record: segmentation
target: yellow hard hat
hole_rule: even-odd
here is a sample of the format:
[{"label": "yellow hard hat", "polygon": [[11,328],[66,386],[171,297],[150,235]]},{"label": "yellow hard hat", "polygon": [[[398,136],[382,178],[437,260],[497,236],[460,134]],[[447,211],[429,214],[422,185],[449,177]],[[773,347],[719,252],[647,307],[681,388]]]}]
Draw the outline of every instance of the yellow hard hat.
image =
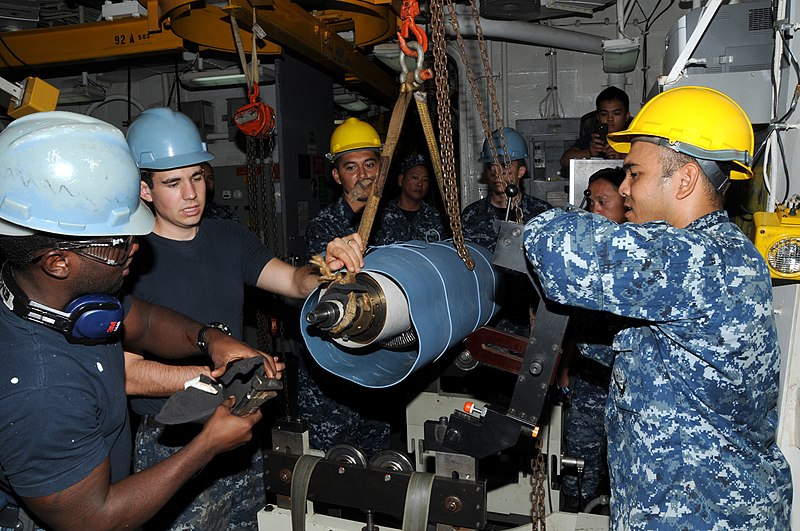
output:
[{"label": "yellow hard hat", "polygon": [[695,86],[685,86],[668,90],[656,96],[647,102],[625,130],[608,134],[608,144],[618,152],[629,153],[631,141],[639,137],[657,137],[664,140],[659,143],[669,148],[701,160],[733,163],[737,169],[730,172],[730,179],[741,180],[752,177],[751,163],[754,146],[754,136],[752,126],[745,112],[736,102],[726,95],[711,88]]},{"label": "yellow hard hat", "polygon": [[356,118],[349,118],[334,130],[330,142],[330,152],[325,156],[331,161],[335,161],[342,154],[349,151],[369,149],[379,151],[381,150],[381,141],[377,132],[371,125]]}]

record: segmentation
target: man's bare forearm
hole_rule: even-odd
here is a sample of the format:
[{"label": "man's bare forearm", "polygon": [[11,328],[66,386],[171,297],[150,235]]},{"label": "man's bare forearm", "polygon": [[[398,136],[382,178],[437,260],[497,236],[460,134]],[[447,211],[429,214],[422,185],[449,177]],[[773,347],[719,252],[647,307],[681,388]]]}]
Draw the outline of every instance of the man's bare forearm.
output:
[{"label": "man's bare forearm", "polygon": [[206,429],[183,448],[165,460],[141,472],[132,475],[114,484],[110,484],[110,462],[108,458],[91,472],[86,478],[66,489],[45,497],[25,499],[26,504],[33,513],[47,523],[49,528],[60,530],[84,529],[101,530],[129,529],[137,527],[152,517],[180,487],[199,471],[218,453],[234,448],[250,440],[252,427],[261,417],[260,412],[243,418],[230,415],[231,399],[220,407],[226,409],[221,416],[219,407],[212,418],[217,425],[213,433]]},{"label": "man's bare forearm", "polygon": [[147,351],[164,358],[174,359],[183,358],[200,353],[197,344],[197,335],[202,325],[177,312],[164,307],[147,303],[133,297],[133,302],[124,322],[124,335],[123,344],[127,350],[139,352]]},{"label": "man's bare forearm", "polygon": [[145,358],[135,353],[125,352],[125,372],[126,394],[136,396],[163,397],[170,396],[176,392],[183,390],[185,382],[202,374],[210,374],[210,367],[194,365],[188,366],[166,364]]}]

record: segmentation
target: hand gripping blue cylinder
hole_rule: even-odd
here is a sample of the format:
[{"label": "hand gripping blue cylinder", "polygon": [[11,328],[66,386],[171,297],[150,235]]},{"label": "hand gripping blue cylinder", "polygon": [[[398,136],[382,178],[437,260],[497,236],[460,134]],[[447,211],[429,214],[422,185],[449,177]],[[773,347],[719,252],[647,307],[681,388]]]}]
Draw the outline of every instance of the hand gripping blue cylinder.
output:
[{"label": "hand gripping blue cylinder", "polygon": [[499,309],[495,297],[499,290],[500,277],[491,264],[492,256],[488,250],[468,242],[467,246],[475,263],[474,271],[468,270],[450,242],[426,243],[419,240],[374,248],[365,257],[364,272],[381,274],[395,283],[406,297],[412,326],[416,333],[418,342],[404,350],[387,349],[376,343],[360,346],[347,347],[333,341],[328,335],[309,323],[304,318],[320,301],[320,289],[315,291],[306,299],[301,316],[301,329],[306,346],[317,363],[327,371],[360,385],[371,388],[383,388],[398,384],[414,372],[436,361],[440,356],[475,330],[486,324]]}]

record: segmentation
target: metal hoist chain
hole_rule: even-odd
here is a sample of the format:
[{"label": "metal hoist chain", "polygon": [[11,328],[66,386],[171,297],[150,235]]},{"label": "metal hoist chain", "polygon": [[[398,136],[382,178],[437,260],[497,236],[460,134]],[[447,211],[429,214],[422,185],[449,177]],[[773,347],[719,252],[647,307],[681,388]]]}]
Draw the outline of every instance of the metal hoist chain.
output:
[{"label": "metal hoist chain", "polygon": [[[508,150],[504,149],[502,163],[495,143],[476,79],[460,28],[454,3],[450,0],[446,0],[447,4],[450,23],[454,31],[460,55],[465,68],[468,80],[491,156],[493,164],[508,168],[511,162]],[[508,146],[503,129],[503,119],[498,102],[486,43],[483,34],[478,10],[475,0],[470,0],[471,11],[487,84],[487,90],[491,103],[500,138],[499,146]],[[514,207],[514,212],[518,222],[523,222],[523,215],[520,204],[522,194],[517,194],[512,200]],[[511,183],[511,175],[504,172],[503,177],[507,183]]]},{"label": "metal hoist chain", "polygon": [[[273,177],[273,163],[272,155],[274,144],[273,135],[266,136],[247,136],[248,191],[250,202],[249,228],[277,257],[278,251],[276,201]],[[256,320],[258,347],[267,352],[272,351],[272,318],[259,308],[256,313]],[[282,322],[279,327],[282,331]]]},{"label": "metal hoist chain", "polygon": [[546,484],[545,461],[541,446],[541,439],[536,443],[537,455],[531,461],[531,473],[530,477],[531,489],[530,499],[531,503],[532,531],[546,531],[545,508],[545,488]]},{"label": "metal hoist chain", "polygon": [[[244,48],[235,15],[230,18],[232,32],[243,71],[246,75],[249,102],[237,110],[233,118],[235,125],[246,137],[249,211],[249,228],[263,244],[270,248],[275,256],[279,256],[278,248],[277,213],[274,181],[273,176],[274,165],[272,156],[274,144],[273,132],[276,125],[276,117],[273,109],[260,99],[258,59],[256,52],[257,14],[254,6],[252,14],[251,71],[248,67]],[[280,337],[283,345],[282,323],[259,308],[256,312],[257,339],[259,348],[263,351],[274,353],[276,338]],[[277,336],[276,329],[281,329],[281,335]]]},{"label": "metal hoist chain", "polygon": [[441,152],[441,161],[444,203],[449,220],[454,243],[459,256],[471,271],[474,267],[474,262],[471,258],[465,244],[461,220],[458,190],[455,175],[454,152],[452,130],[450,101],[449,97],[450,91],[448,74],[442,0],[432,0],[430,6],[435,78],[438,121]]},{"label": "metal hoist chain", "polygon": [[264,244],[270,248],[278,256],[278,240],[275,189],[273,178],[273,168],[274,164],[271,156],[274,145],[273,136],[265,137],[247,137],[248,192],[250,200],[250,228]]},{"label": "metal hoist chain", "polygon": [[251,231],[263,242],[264,240],[264,232],[262,222],[265,219],[261,212],[263,204],[261,200],[260,190],[260,184],[263,179],[263,168],[260,163],[259,150],[259,139],[248,135],[246,139],[247,159],[248,189],[249,208],[249,217],[248,224]]},{"label": "metal hoist chain", "polygon": [[270,135],[266,138],[260,138],[261,144],[261,151],[265,169],[264,173],[266,178],[267,186],[266,193],[268,197],[270,206],[270,214],[271,234],[268,245],[275,255],[279,255],[278,225],[277,214],[276,192],[274,178],[274,160],[272,156],[274,147],[274,136]]}]

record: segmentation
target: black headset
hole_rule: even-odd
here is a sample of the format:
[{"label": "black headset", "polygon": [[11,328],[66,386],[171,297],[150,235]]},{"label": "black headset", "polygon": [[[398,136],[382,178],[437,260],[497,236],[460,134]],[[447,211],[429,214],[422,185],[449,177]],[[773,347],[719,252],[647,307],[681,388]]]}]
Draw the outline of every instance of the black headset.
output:
[{"label": "black headset", "polygon": [[0,275],[0,296],[6,307],[25,320],[40,324],[63,334],[70,343],[94,344],[101,343],[116,334],[120,328],[125,315],[122,304],[117,297],[106,294],[91,294],[78,297],[67,305],[63,311],[56,310],[35,301],[30,300],[16,282],[11,271],[10,265],[7,261],[3,266]]}]

